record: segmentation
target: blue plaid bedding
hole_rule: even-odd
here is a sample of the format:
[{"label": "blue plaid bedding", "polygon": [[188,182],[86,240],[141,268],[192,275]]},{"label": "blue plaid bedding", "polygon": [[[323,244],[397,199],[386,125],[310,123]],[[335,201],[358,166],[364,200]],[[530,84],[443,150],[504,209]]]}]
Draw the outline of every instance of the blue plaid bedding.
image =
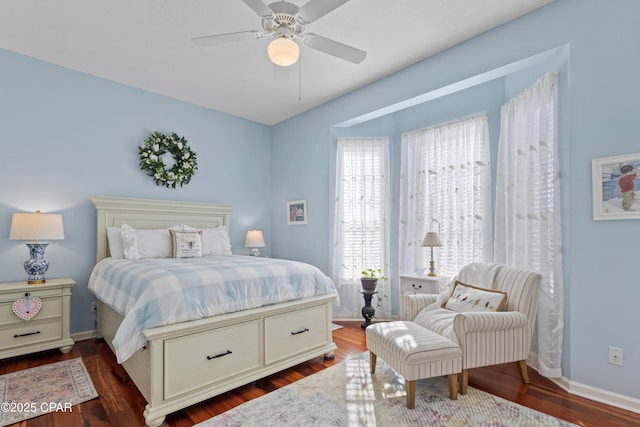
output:
[{"label": "blue plaid bedding", "polygon": [[162,258],[132,260],[105,258],[94,267],[89,280],[89,289],[100,299],[125,318],[114,337],[113,344],[120,364],[147,344],[143,331],[149,328],[239,311],[309,297],[337,293],[334,283],[317,268],[305,263],[283,260],[236,255],[224,255],[199,258],[174,259]]}]

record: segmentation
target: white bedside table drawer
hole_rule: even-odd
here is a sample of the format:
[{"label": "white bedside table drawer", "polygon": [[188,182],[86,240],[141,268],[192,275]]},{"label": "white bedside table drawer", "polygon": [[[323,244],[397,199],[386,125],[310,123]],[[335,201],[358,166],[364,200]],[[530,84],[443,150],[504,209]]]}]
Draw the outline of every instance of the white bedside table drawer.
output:
[{"label": "white bedside table drawer", "polygon": [[4,349],[34,344],[51,340],[58,340],[62,338],[62,334],[61,319],[57,319],[42,323],[31,323],[31,321],[15,326],[4,328],[0,331],[0,346]]},{"label": "white bedside table drawer", "polygon": [[428,276],[400,275],[400,286],[401,294],[410,293],[435,294],[439,293],[440,284],[443,278],[436,276],[437,277]]},{"label": "white bedside table drawer", "polygon": [[[39,312],[29,321],[36,321],[42,319],[56,317],[60,317],[62,313],[61,300],[57,297],[52,299],[42,299],[42,306]],[[26,322],[15,314],[12,309],[13,302],[0,303],[0,325],[6,325]]]},{"label": "white bedside table drawer", "polygon": [[[46,298],[47,297],[57,297],[62,295],[63,288],[58,287],[56,288],[40,288],[39,285],[28,285],[28,291],[22,290],[21,291],[3,292],[0,295],[0,301],[4,302],[8,301],[12,302],[19,299],[25,299],[27,292],[30,297]],[[3,284],[0,284],[0,291],[4,290],[3,289]]]}]

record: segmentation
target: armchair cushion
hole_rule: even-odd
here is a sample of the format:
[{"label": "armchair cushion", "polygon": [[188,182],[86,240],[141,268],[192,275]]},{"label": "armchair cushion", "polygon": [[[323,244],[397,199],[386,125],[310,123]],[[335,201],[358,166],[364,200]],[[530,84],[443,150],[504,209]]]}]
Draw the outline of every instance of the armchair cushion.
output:
[{"label": "armchair cushion", "polygon": [[429,306],[419,312],[417,316],[413,320],[413,322],[442,336],[458,344],[458,338],[454,330],[454,319],[461,313],[439,307],[437,303]]},{"label": "armchair cushion", "polygon": [[459,312],[476,312],[487,311],[491,312],[502,311],[506,304],[507,298],[506,292],[498,290],[482,288],[456,281],[450,297],[443,307],[444,308]]}]

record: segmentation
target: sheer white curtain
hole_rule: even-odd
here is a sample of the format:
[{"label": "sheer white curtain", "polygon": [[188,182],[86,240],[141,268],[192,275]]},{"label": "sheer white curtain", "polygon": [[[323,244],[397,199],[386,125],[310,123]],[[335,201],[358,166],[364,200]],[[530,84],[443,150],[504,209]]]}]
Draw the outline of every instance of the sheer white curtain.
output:
[{"label": "sheer white curtain", "polygon": [[491,236],[491,183],[489,159],[489,138],[487,114],[479,114],[456,121],[403,134],[402,143],[400,206],[399,267],[400,273],[413,273],[415,269],[429,265],[430,251],[420,245],[427,231],[437,231],[444,246],[434,249],[435,268],[438,275],[452,277],[461,267],[470,262],[488,261],[492,255]]},{"label": "sheer white curtain", "polygon": [[541,273],[543,278],[538,307],[537,330],[534,334],[531,363],[543,376],[559,378],[562,374],[561,369],[563,330],[563,304],[560,200],[557,115],[558,75],[550,72],[501,108],[501,128],[498,159],[496,194],[495,260],[513,267],[527,269]]},{"label": "sheer white curtain", "polygon": [[[390,189],[389,142],[387,137],[373,137],[369,138],[338,138],[336,165],[335,216],[333,258],[333,278],[340,294],[340,306],[334,308],[334,318],[361,318],[361,309],[364,304],[360,282],[361,272],[367,268],[381,269],[386,277],[390,276]],[[376,309],[376,318],[389,318],[391,314],[391,303],[388,280],[378,282],[377,290],[381,296],[387,296]],[[372,305],[377,304],[375,297]]]}]

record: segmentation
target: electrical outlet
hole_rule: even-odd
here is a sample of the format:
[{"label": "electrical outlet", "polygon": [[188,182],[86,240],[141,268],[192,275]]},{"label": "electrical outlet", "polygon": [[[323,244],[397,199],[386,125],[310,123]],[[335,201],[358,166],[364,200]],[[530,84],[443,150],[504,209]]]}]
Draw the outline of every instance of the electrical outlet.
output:
[{"label": "electrical outlet", "polygon": [[611,364],[619,366],[623,366],[623,348],[609,347],[609,364]]},{"label": "electrical outlet", "polygon": [[91,302],[91,312],[93,313],[97,312],[97,302],[95,301],[93,302]]}]

